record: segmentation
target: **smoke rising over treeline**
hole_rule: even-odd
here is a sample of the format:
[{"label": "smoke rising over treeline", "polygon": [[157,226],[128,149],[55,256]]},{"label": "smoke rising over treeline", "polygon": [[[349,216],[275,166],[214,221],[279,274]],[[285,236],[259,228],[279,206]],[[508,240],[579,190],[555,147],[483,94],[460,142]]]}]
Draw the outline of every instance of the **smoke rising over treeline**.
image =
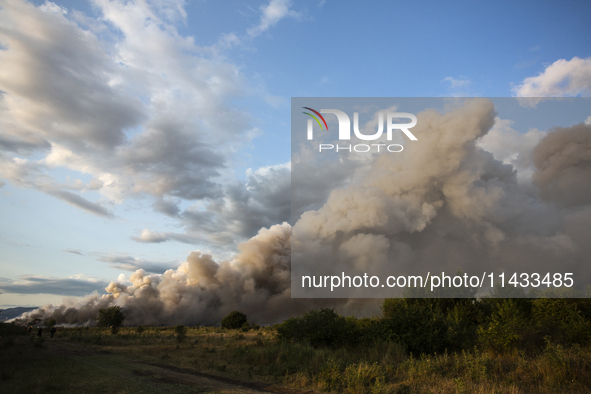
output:
[{"label": "smoke rising over treeline", "polygon": [[125,324],[137,325],[182,324],[188,325],[207,324],[219,324],[220,320],[232,310],[241,310],[254,322],[265,324],[273,323],[308,310],[313,307],[345,306],[347,300],[292,300],[290,292],[290,245],[291,229],[289,224],[283,223],[261,231],[254,237],[240,246],[241,253],[233,262],[217,262],[209,255],[193,251],[177,270],[170,269],[163,274],[148,274],[142,269],[135,271],[129,278],[131,286],[113,281],[105,289],[109,294],[100,296],[95,294],[87,297],[81,302],[72,302],[57,306],[47,306],[22,316],[20,320],[24,322],[35,319],[54,318],[60,324],[94,324],[100,308],[116,305],[123,307],[126,317]]},{"label": "smoke rising over treeline", "polygon": [[[411,267],[419,269],[434,265],[451,273],[459,267],[476,269],[527,272],[574,272],[577,283],[591,283],[591,271],[586,263],[591,252],[591,147],[591,125],[581,123],[548,131],[533,149],[519,151],[522,169],[531,166],[534,175],[524,181],[519,179],[516,165],[498,160],[499,152],[485,150],[503,135],[494,126],[500,123],[492,101],[474,98],[444,113],[429,109],[417,114],[418,124],[413,131],[420,141],[405,145],[404,155],[382,155],[375,158],[361,181],[333,190],[321,209],[306,212],[293,227],[293,232],[307,242],[303,253],[315,253],[324,248],[334,250],[330,263],[341,268],[359,270],[379,269],[385,271]],[[179,268],[160,274],[151,274],[139,269],[129,277],[131,284],[112,282],[106,287],[107,295],[91,295],[82,302],[42,308],[23,316],[22,320],[53,317],[58,323],[77,324],[92,323],[101,309],[115,304],[124,308],[127,324],[216,324],[232,310],[239,310],[258,324],[273,323],[313,308],[334,306],[343,314],[371,315],[379,312],[380,301],[351,299],[292,299],[290,282],[292,227],[284,223],[261,229],[257,235],[240,245],[240,253],[231,261],[216,261],[209,255],[194,251]],[[510,138],[502,143],[510,147]]]}]

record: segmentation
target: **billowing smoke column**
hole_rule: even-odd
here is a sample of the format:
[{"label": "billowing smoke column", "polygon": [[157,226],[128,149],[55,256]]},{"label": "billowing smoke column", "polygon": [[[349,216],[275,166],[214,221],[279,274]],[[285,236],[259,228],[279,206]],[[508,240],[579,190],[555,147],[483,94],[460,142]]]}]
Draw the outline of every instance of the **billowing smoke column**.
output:
[{"label": "billowing smoke column", "polygon": [[[326,204],[318,210],[305,212],[294,226],[292,235],[293,269],[297,276],[356,275],[375,275],[384,281],[390,275],[426,275],[433,272],[453,274],[459,269],[471,275],[503,271],[512,273],[573,273],[578,290],[591,283],[591,272],[587,261],[590,252],[591,222],[591,125],[582,124],[550,130],[532,152],[523,152],[525,161],[533,161],[537,168],[531,180],[519,181],[515,168],[496,159],[493,154],[479,147],[482,139],[494,128],[496,113],[492,100],[471,99],[443,114],[430,109],[417,114],[418,122],[413,131],[420,141],[405,144],[404,155],[381,154],[358,182],[331,193]],[[333,289],[325,286],[304,285],[293,282],[292,294],[301,297],[388,297],[398,290],[380,286],[373,288],[364,286]],[[505,140],[504,145],[510,149],[511,140]]]},{"label": "billowing smoke column", "polygon": [[[91,295],[80,303],[55,307],[48,306],[21,316],[20,321],[54,318],[60,324],[94,324],[99,309],[117,305],[123,307],[126,317],[125,324],[133,325],[184,324],[188,325],[205,324],[219,324],[220,320],[232,310],[239,310],[247,314],[251,321],[261,324],[273,323],[313,307],[313,302],[302,300],[292,300],[290,296],[290,247],[291,227],[286,223],[260,230],[258,235],[240,245],[240,254],[234,261],[217,263],[208,255],[193,251],[177,270],[169,270],[162,274],[147,274],[141,268],[130,276],[131,286],[111,281],[106,290],[109,294],[101,296]],[[317,306],[336,304],[325,300]]]},{"label": "billowing smoke column", "polygon": [[[590,280],[591,270],[588,261],[591,249],[591,125],[579,124],[549,131],[533,150],[530,159],[537,166],[530,182],[519,183],[514,166],[497,161],[491,153],[479,148],[479,141],[494,127],[495,109],[490,100],[467,100],[464,105],[444,114],[429,110],[417,115],[419,123],[415,129],[422,145],[409,145],[404,160],[392,155],[378,157],[360,183],[332,191],[326,204],[318,210],[305,213],[293,228],[294,234],[300,230],[311,248],[329,245],[340,260],[333,262],[357,269],[420,266],[436,261],[439,268],[451,272],[462,266],[487,270],[509,268],[524,272],[537,271],[575,272],[577,280]],[[233,261],[217,263],[209,256],[194,251],[177,270],[170,270],[161,275],[149,275],[140,269],[130,276],[130,287],[113,281],[106,289],[109,295],[88,297],[81,303],[40,309],[23,316],[22,320],[54,318],[60,323],[80,324],[93,323],[100,309],[114,304],[124,308],[127,324],[218,324],[223,316],[233,310],[240,310],[259,324],[273,323],[313,308],[335,306],[340,313],[373,315],[379,312],[380,300],[340,299],[292,299],[290,287],[290,261],[292,228],[287,223],[260,230],[258,234],[240,246],[240,253]]]},{"label": "billowing smoke column", "polygon": [[[125,325],[173,325],[178,324],[193,325],[200,324],[211,325],[218,324],[232,309],[246,313],[252,323],[265,324],[274,323],[312,308],[341,306],[347,308],[348,300],[291,300],[290,283],[290,249],[291,225],[284,223],[267,229],[261,229],[257,235],[239,246],[241,252],[234,261],[216,263],[210,255],[194,252],[175,270],[171,269],[162,274],[147,274],[142,268],[130,275],[131,286],[112,281],[105,290],[110,294],[101,296],[95,295],[88,296],[84,301],[56,306],[47,306],[21,316],[17,321],[26,322],[35,319],[55,318],[58,324],[95,324],[99,309],[111,306],[121,306],[126,316]],[[366,303],[352,300],[353,305],[362,305]]]},{"label": "billowing smoke column", "polygon": [[533,154],[533,160],[538,170],[533,177],[534,184],[540,188],[542,198],[553,202],[564,207],[574,207],[587,205],[591,203],[591,129],[590,125],[581,123],[568,128],[556,128],[545,137],[536,147]]}]

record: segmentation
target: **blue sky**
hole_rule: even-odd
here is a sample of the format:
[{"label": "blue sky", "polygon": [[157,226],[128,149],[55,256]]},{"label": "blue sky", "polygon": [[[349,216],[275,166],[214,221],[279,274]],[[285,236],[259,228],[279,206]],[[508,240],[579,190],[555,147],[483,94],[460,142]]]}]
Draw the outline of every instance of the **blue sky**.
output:
[{"label": "blue sky", "polygon": [[183,262],[191,251],[200,250],[228,260],[237,250],[237,244],[255,235],[258,229],[288,220],[290,141],[290,97],[589,96],[591,90],[589,1],[561,3],[547,1],[453,2],[221,1],[55,1],[0,1],[0,73],[1,109],[7,114],[1,124],[0,200],[0,306],[60,303],[64,295],[79,297],[141,267],[158,274]]}]

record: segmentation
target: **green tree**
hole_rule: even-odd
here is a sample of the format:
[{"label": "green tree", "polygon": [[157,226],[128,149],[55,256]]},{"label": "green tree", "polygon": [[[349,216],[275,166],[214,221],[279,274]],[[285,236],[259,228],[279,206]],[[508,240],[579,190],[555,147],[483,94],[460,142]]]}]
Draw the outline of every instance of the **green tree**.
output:
[{"label": "green tree", "polygon": [[247,316],[239,311],[233,311],[221,320],[221,328],[231,329],[235,329],[240,328],[244,325],[248,323]]},{"label": "green tree", "polygon": [[[432,292],[427,288],[406,288],[403,294],[404,298],[397,298],[385,299],[382,308],[383,316],[380,323],[381,327],[377,327],[383,340],[396,342],[406,347],[408,351],[417,355],[424,353],[440,353],[449,350],[455,351],[471,348],[477,341],[477,328],[484,315],[475,297],[476,289],[463,287],[439,288]],[[462,276],[462,271],[458,270],[455,275]]]},{"label": "green tree", "polygon": [[98,325],[102,327],[111,327],[111,331],[114,335],[122,324],[125,317],[119,306],[114,306],[105,309],[103,308],[99,309],[98,321]]}]

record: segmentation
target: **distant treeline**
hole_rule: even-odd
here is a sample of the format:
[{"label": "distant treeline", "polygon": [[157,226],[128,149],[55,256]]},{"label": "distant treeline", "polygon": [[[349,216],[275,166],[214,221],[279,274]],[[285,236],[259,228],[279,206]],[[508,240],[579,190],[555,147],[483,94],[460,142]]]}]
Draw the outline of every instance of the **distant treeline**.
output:
[{"label": "distant treeline", "polygon": [[[289,319],[275,326],[280,340],[285,341],[306,343],[314,347],[337,347],[375,344],[379,342],[395,342],[405,347],[407,352],[417,355],[478,349],[505,352],[515,349],[533,352],[544,348],[546,344],[551,343],[568,346],[589,344],[591,337],[591,298],[551,298],[577,295],[550,290],[533,294],[537,298],[524,298],[525,294],[520,290],[504,290],[504,295],[499,292],[483,298],[474,298],[473,290],[465,289],[466,294],[458,294],[467,298],[403,298],[385,299],[382,308],[382,316],[373,318],[342,317],[330,309],[316,310],[299,317]],[[416,296],[422,294],[407,292],[405,296]],[[497,298],[510,295],[514,298]]]}]

